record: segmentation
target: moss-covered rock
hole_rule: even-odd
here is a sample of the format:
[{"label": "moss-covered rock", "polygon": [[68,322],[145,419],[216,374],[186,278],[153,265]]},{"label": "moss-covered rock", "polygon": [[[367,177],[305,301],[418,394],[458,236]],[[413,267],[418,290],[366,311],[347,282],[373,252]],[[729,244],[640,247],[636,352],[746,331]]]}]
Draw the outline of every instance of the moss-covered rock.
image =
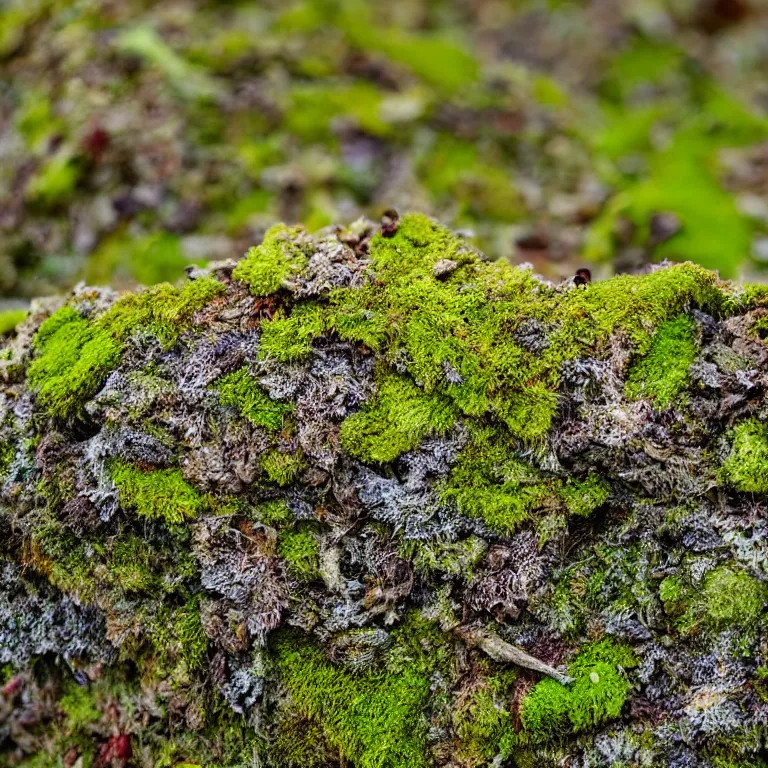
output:
[{"label": "moss-covered rock", "polygon": [[0,564],[1,763],[10,766],[355,766],[367,768],[510,766],[763,766],[765,757],[768,547],[764,378],[768,355],[755,326],[768,304],[765,290],[736,287],[689,263],[585,285],[545,282],[530,271],[488,261],[461,237],[421,215],[388,216],[382,227],[366,221],[309,235],[301,229],[277,228],[241,262],[192,271],[185,286],[163,285],[128,295],[80,287],[66,299],[39,301],[5,338],[2,360]]}]

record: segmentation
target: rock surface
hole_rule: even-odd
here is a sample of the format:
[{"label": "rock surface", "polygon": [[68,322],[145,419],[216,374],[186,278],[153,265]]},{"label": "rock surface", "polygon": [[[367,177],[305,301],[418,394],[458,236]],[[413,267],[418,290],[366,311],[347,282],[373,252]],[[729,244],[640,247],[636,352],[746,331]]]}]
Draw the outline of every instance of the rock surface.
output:
[{"label": "rock surface", "polygon": [[527,270],[487,261],[458,236],[420,215],[404,215],[381,228],[367,221],[313,235],[277,226],[242,260],[193,271],[184,287],[162,285],[129,296],[80,286],[66,299],[39,301],[3,346],[0,441],[3,484],[0,517],[0,764],[10,766],[354,766],[360,768],[507,766],[622,766],[730,768],[765,765],[768,712],[768,515],[768,433],[766,414],[768,288],[734,286],[689,263],[582,286],[546,283]]}]

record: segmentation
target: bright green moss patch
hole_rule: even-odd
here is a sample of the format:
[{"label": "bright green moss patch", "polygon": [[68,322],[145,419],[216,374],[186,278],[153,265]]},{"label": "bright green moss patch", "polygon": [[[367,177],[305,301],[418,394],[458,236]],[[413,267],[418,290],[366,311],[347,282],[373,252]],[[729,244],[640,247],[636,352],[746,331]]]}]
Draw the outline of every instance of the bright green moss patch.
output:
[{"label": "bright green moss patch", "polygon": [[312,340],[322,335],[326,327],[323,311],[318,305],[310,303],[298,305],[288,317],[279,314],[272,320],[261,323],[260,356],[286,363],[295,362],[307,357],[311,351]]},{"label": "bright green moss patch", "polygon": [[215,386],[220,393],[220,399],[223,404],[232,406],[245,418],[255,425],[264,427],[270,430],[278,430],[282,427],[285,416],[293,410],[293,405],[271,400],[268,395],[258,383],[255,378],[249,375],[247,365],[223,377],[216,382]]},{"label": "bright green moss patch", "polygon": [[427,395],[417,386],[403,377],[390,376],[379,381],[379,389],[373,402],[364,410],[347,418],[342,424],[341,437],[344,448],[351,454],[369,463],[383,463],[393,460],[403,453],[416,448],[425,437],[431,434],[442,434],[452,426],[456,417],[455,409],[446,398],[435,395]]},{"label": "bright green moss patch", "polygon": [[739,491],[763,494],[768,493],[768,427],[756,419],[750,419],[737,424],[733,430],[733,442],[730,454],[723,463],[721,472],[725,480]]},{"label": "bright green moss patch", "polygon": [[27,380],[32,390],[36,393],[38,402],[50,415],[66,418],[73,415],[84,403],[99,391],[108,373],[118,365],[122,349],[121,344],[106,331],[95,326],[83,318],[71,307],[63,307],[42,324],[35,339],[35,344],[38,354],[27,370]]},{"label": "bright green moss patch", "polygon": [[515,457],[514,447],[502,431],[486,428],[473,430],[469,444],[462,452],[443,489],[443,498],[454,499],[460,512],[468,517],[482,517],[493,530],[503,534],[513,533],[535,510],[545,506],[549,500],[554,506],[553,491],[542,482],[538,473]]},{"label": "bright green moss patch", "polygon": [[591,475],[583,481],[571,480],[565,485],[560,492],[568,513],[572,515],[587,517],[607,500],[610,494],[610,487],[596,475]]},{"label": "bright green moss patch", "polygon": [[422,713],[429,694],[429,680],[409,667],[396,674],[353,674],[330,663],[321,650],[292,635],[283,634],[275,643],[276,663],[282,681],[290,694],[294,707],[307,717],[320,724],[328,742],[358,768],[425,768],[428,764],[426,753],[426,723]]},{"label": "bright green moss patch", "polygon": [[255,510],[256,519],[268,526],[279,528],[290,524],[294,520],[294,516],[290,509],[284,500],[280,499],[275,499],[258,505]]},{"label": "bright green moss patch", "polygon": [[288,228],[282,225],[276,225],[267,232],[262,243],[250,249],[244,259],[240,261],[233,272],[233,278],[247,284],[252,294],[259,296],[267,296],[279,290],[287,279],[298,272],[306,265],[307,255],[297,246],[296,241],[299,230]]},{"label": "bright green moss patch", "polygon": [[630,371],[625,390],[628,397],[635,399],[643,397],[652,397],[656,409],[663,409],[673,404],[681,392],[688,384],[688,370],[698,354],[698,346],[696,342],[696,326],[694,321],[686,315],[681,315],[675,319],[662,324],[653,337],[650,349],[646,356],[634,363]]},{"label": "bright green moss patch", "polygon": [[630,648],[606,639],[584,649],[569,666],[569,672],[576,680],[569,686],[564,686],[550,678],[541,681],[524,698],[521,707],[521,717],[523,725],[535,742],[545,742],[554,740],[572,730],[576,732],[587,730],[617,718],[620,714],[631,687],[624,673],[625,669],[635,666],[637,662]]},{"label": "bright green moss patch", "polygon": [[745,627],[753,624],[763,613],[768,596],[768,587],[745,571],[737,570],[724,566],[713,570],[706,578],[702,597],[702,604],[709,622],[716,628],[721,628],[734,625]]},{"label": "bright green moss patch", "polygon": [[310,529],[304,527],[300,527],[295,530],[282,531],[278,540],[278,552],[281,558],[285,561],[289,574],[295,578],[304,581],[309,581],[319,576],[319,545],[316,537]]},{"label": "bright green moss patch", "polygon": [[8,310],[0,312],[0,335],[5,335],[15,330],[16,326],[26,318],[29,313],[27,309],[21,309],[17,310]]},{"label": "bright green moss patch", "polygon": [[144,471],[129,463],[115,460],[110,467],[112,479],[120,493],[120,502],[125,507],[135,510],[138,515],[151,519],[164,519],[168,524],[178,523],[196,517],[208,507],[204,497],[183,479],[179,469]]},{"label": "bright green moss patch", "polygon": [[261,459],[261,465],[269,480],[282,487],[290,484],[294,481],[305,466],[303,455],[300,450],[294,453],[285,453],[275,448],[264,453]]}]

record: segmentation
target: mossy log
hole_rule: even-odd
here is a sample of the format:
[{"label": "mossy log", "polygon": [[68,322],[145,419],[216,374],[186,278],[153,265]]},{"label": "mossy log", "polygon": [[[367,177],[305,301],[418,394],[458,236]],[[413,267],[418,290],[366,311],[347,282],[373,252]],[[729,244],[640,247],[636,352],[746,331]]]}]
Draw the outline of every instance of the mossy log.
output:
[{"label": "mossy log", "polygon": [[191,270],[185,286],[161,285],[130,295],[80,286],[66,299],[41,300],[6,339],[2,354],[0,569],[0,764],[7,766],[267,766],[385,768],[509,766],[754,768],[767,765],[768,681],[768,518],[767,287],[732,285],[689,263],[599,282],[546,283],[527,269],[488,261],[458,236],[420,215],[391,216],[382,227],[366,221],[316,234],[277,226],[242,261]]}]

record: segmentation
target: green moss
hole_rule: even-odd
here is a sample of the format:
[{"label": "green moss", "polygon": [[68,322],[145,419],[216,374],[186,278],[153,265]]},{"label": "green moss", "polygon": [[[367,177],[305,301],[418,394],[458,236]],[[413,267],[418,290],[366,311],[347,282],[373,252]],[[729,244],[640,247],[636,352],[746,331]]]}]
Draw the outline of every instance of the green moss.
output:
[{"label": "green moss", "polygon": [[271,481],[282,487],[291,484],[303,469],[305,465],[304,459],[302,453],[298,451],[294,453],[285,453],[275,448],[264,453],[261,458],[261,465],[267,476]]},{"label": "green moss", "polygon": [[134,535],[116,538],[112,547],[109,568],[109,578],[115,588],[128,593],[135,593],[139,592],[152,593],[159,591],[160,587],[157,576],[152,572],[151,549],[144,540]]},{"label": "green moss", "polygon": [[271,527],[279,528],[288,525],[293,522],[294,516],[285,501],[281,499],[276,499],[259,504],[255,510],[255,515],[256,519]]},{"label": "green moss", "polygon": [[293,410],[293,405],[271,400],[268,395],[258,383],[255,378],[249,375],[247,365],[219,379],[214,386],[220,393],[220,399],[223,404],[232,406],[245,418],[255,425],[264,427],[272,431],[281,429],[285,416]]},{"label": "green moss", "polygon": [[569,666],[569,674],[576,679],[570,686],[564,686],[549,678],[541,681],[526,695],[521,704],[521,717],[523,725],[535,742],[545,742],[555,740],[564,735],[571,729],[575,732],[587,730],[617,718],[620,714],[631,686],[624,674],[624,669],[635,666],[637,662],[631,649],[606,639],[583,649]]},{"label": "green moss", "polygon": [[36,394],[38,402],[50,415],[65,418],[73,415],[89,399],[99,391],[108,373],[118,364],[121,352],[121,344],[106,331],[88,322],[70,307],[63,307],[43,323],[35,339],[34,345],[38,353],[27,370],[27,380],[31,388]]},{"label": "green moss", "polygon": [[278,291],[289,278],[300,271],[307,264],[307,256],[295,242],[300,230],[288,228],[282,225],[276,225],[267,231],[261,244],[250,249],[243,260],[238,263],[233,272],[233,278],[247,284],[252,294],[259,296],[267,296]]},{"label": "green moss", "polygon": [[749,419],[736,425],[733,430],[733,441],[730,454],[723,463],[721,471],[725,480],[739,491],[763,494],[768,493],[768,427],[756,419]]},{"label": "green moss", "polygon": [[383,463],[393,460],[403,453],[416,448],[427,435],[445,433],[454,423],[457,415],[455,409],[447,398],[436,395],[429,395],[409,380],[403,377],[392,375],[378,381],[378,390],[375,398],[364,410],[347,418],[342,424],[341,439],[343,447],[351,454],[368,463]]},{"label": "green moss", "polygon": [[591,475],[583,481],[571,480],[559,491],[569,514],[578,516],[587,517],[596,509],[606,502],[610,494],[610,487],[596,475]]},{"label": "green moss", "polygon": [[173,673],[180,661],[185,667],[177,672],[185,679],[191,673],[200,670],[207,656],[208,643],[200,616],[200,611],[197,599],[193,598],[175,609],[164,605],[148,623],[147,635],[159,664],[156,674],[160,677]]},{"label": "green moss", "polygon": [[768,596],[768,586],[756,579],[745,571],[735,570],[727,566],[721,566],[707,575],[702,595],[702,604],[708,621],[715,629],[735,625],[742,627],[753,625],[763,613]]},{"label": "green moss", "polygon": [[696,326],[694,321],[685,314],[661,325],[653,337],[648,354],[633,364],[630,370],[625,390],[627,396],[634,399],[648,397],[652,398],[657,409],[663,409],[674,403],[689,381],[688,370],[698,354],[698,346],[696,342]]},{"label": "green moss", "polygon": [[500,743],[506,731],[513,729],[512,716],[507,706],[508,692],[511,681],[510,677],[502,675],[478,680],[478,686],[456,709],[453,716],[455,732],[460,741],[458,752],[461,760],[476,765],[486,765],[500,750]]},{"label": "green moss", "polygon": [[66,687],[66,691],[59,700],[59,705],[68,720],[68,728],[77,730],[99,720],[101,715],[97,705],[97,700],[89,689],[71,683]]},{"label": "green moss", "polygon": [[686,603],[690,601],[690,591],[685,585],[680,577],[674,576],[668,576],[662,580],[659,586],[659,598],[663,602],[665,612],[668,616],[675,617],[679,617],[685,610]]},{"label": "green moss", "polygon": [[170,524],[177,523],[196,517],[206,509],[208,505],[205,498],[195,489],[183,480],[181,470],[175,469],[144,471],[129,463],[115,460],[111,463],[110,470],[112,479],[120,493],[120,502],[124,507],[135,510],[138,515],[150,519],[161,519]]},{"label": "green moss", "polygon": [[287,363],[299,361],[307,357],[311,351],[313,339],[322,335],[326,327],[326,323],[323,311],[320,306],[312,303],[298,305],[287,318],[281,313],[271,320],[261,324],[260,357]]},{"label": "green moss", "polygon": [[0,312],[0,335],[4,335],[13,332],[18,324],[24,320],[29,314],[28,310],[24,309],[20,309],[18,310],[8,310]]},{"label": "green moss", "polygon": [[278,554],[286,563],[289,574],[300,581],[309,581],[319,577],[319,547],[317,539],[311,529],[301,527],[294,530],[282,531],[278,539]]},{"label": "green moss", "polygon": [[353,674],[330,663],[319,649],[292,635],[281,634],[274,644],[276,665],[282,681],[291,697],[293,707],[321,726],[328,742],[358,768],[426,768],[426,723],[422,713],[429,694],[429,681],[409,667],[398,674]]}]

